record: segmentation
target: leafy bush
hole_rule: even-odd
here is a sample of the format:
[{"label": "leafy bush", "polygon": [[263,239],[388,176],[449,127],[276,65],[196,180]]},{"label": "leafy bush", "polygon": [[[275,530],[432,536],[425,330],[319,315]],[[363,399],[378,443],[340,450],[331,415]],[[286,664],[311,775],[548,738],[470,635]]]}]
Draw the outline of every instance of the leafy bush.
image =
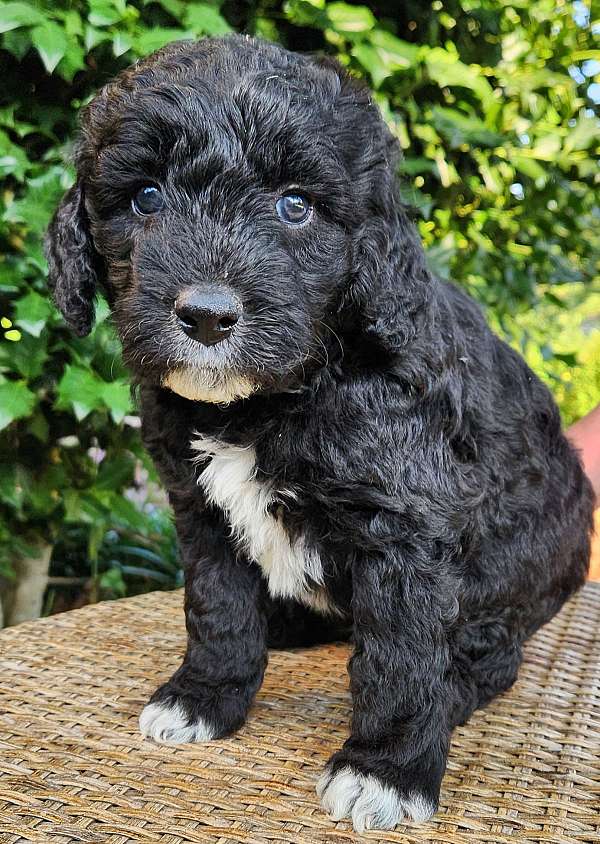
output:
[{"label": "leafy bush", "polygon": [[66,163],[79,109],[99,86],[128,63],[173,39],[240,30],[279,40],[293,49],[325,50],[337,56],[351,71],[366,78],[406,154],[401,166],[405,201],[413,206],[432,266],[442,276],[455,278],[483,303],[494,327],[521,349],[543,378],[553,384],[569,422],[600,398],[597,331],[600,305],[589,293],[597,288],[600,253],[597,82],[600,52],[592,42],[600,24],[591,22],[586,5],[562,0],[452,0],[427,4],[381,0],[366,5],[322,0],[208,0],[194,3],[181,0],[31,0],[0,5],[0,172],[3,177],[0,216],[0,574],[10,579],[14,561],[34,553],[40,545],[53,545],[53,574],[84,582],[90,598],[178,583],[172,533],[162,500],[143,501],[154,489],[139,478],[142,466],[151,472],[140,445],[135,412],[105,307],[90,338],[73,339],[47,299],[41,235],[59,198],[74,176]]}]

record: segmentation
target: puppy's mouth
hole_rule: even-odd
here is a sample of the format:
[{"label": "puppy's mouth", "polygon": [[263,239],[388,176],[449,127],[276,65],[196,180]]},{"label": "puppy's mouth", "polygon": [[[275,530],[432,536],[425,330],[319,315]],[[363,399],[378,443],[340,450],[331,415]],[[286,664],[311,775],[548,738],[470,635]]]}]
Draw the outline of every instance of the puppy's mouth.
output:
[{"label": "puppy's mouth", "polygon": [[238,400],[247,398],[258,389],[258,385],[245,376],[239,375],[233,372],[223,371],[201,366],[191,365],[185,365],[171,370],[163,376],[162,385],[186,399],[217,404],[229,404]]}]

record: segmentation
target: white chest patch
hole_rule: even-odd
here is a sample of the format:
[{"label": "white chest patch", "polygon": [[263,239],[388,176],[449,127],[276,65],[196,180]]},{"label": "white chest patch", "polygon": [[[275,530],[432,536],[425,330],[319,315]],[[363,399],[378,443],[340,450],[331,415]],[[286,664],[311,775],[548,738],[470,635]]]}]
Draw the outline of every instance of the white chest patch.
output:
[{"label": "white chest patch", "polygon": [[323,589],[310,589],[307,585],[307,578],[318,585],[323,583],[322,565],[318,553],[306,547],[303,536],[291,541],[289,535],[283,526],[268,510],[275,497],[294,498],[292,491],[274,490],[268,481],[258,480],[256,476],[256,456],[254,448],[235,446],[201,435],[190,444],[198,454],[198,462],[211,458],[197,480],[210,502],[220,507],[228,517],[233,535],[240,543],[249,557],[260,565],[268,584],[270,595],[298,600],[321,612],[331,611]]}]

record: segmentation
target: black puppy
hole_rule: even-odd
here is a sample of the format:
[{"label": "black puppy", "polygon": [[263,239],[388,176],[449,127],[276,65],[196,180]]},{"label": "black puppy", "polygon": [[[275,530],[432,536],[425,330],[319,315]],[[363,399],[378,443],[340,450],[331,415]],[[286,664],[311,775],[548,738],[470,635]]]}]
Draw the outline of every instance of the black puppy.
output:
[{"label": "black puppy", "polygon": [[351,630],[355,649],[349,665],[353,703],[351,737],[332,757],[317,787],[324,807],[336,818],[351,816],[356,829],[392,827],[405,816],[422,821],[436,810],[452,729],[515,681],[525,639],[552,617],[587,575],[593,495],[575,453],[561,433],[558,412],[549,393],[518,355],[489,331],[477,306],[459,290],[431,277],[417,236],[400,202],[395,172],[399,149],[366,90],[335,63],[291,53],[277,46],[244,37],[174,43],[119,75],[86,108],[75,156],[78,178],[50,224],[47,246],[51,286],[65,318],[81,336],[90,331],[96,287],[107,295],[140,398],[144,440],[158,467],[174,509],[186,576],[185,609],[189,641],[184,663],[142,711],[142,734],[166,742],[202,741],[224,736],[242,726],[265,671],[268,644],[306,644],[334,639]]}]

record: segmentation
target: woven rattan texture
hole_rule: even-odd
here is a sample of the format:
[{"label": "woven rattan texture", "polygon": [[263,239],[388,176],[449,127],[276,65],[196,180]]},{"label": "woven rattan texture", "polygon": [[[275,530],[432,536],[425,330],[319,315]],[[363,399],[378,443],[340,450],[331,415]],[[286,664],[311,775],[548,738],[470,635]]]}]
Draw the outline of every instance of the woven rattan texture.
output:
[{"label": "woven rattan texture", "polygon": [[[3,844],[89,842],[101,844],[209,842],[341,843],[360,840],[344,821],[336,824],[320,811],[313,784],[327,758],[346,736],[350,708],[345,667],[348,648],[335,646],[271,655],[267,676],[247,726],[234,738],[201,745],[157,746],[141,739],[137,731],[137,715],[151,692],[178,665],[185,643],[181,593],[156,594],[94,606],[13,628],[0,634],[0,840]],[[386,833],[369,832],[363,837],[370,841],[469,844],[512,842],[600,842],[600,584],[590,584],[531,642],[517,686],[455,733],[439,815],[422,827],[403,826]]]}]

